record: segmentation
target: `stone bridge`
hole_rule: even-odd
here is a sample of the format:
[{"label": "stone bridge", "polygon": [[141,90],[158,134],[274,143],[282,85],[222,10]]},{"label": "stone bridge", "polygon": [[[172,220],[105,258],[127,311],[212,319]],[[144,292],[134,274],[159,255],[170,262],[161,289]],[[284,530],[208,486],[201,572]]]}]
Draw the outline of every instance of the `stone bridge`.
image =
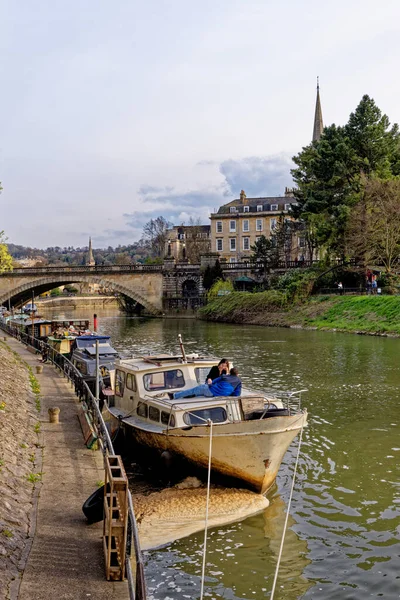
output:
[{"label": "stone bridge", "polygon": [[[147,310],[150,314],[159,315],[163,313],[166,299],[198,297],[203,295],[202,278],[202,271],[207,263],[192,265],[184,263],[177,263],[170,259],[166,259],[162,265],[152,265],[74,266],[40,267],[17,268],[10,272],[0,274],[0,304],[18,306],[30,300],[33,292],[35,296],[65,284],[82,282],[91,283],[96,283],[106,288],[110,288],[135,300]],[[256,277],[252,272],[249,263],[228,263],[221,265],[226,277],[234,279],[241,275]],[[284,270],[296,266],[286,264],[279,269]]]}]

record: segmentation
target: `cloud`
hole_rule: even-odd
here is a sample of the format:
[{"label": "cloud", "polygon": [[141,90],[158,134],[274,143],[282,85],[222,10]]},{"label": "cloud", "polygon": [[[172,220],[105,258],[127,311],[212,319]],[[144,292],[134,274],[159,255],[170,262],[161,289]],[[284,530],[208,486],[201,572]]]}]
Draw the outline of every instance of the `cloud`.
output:
[{"label": "cloud", "polygon": [[211,171],[201,178],[199,184],[187,189],[177,187],[148,184],[142,184],[137,191],[135,210],[123,213],[121,223],[116,229],[106,228],[97,239],[100,243],[128,243],[138,240],[142,235],[144,225],[150,220],[162,216],[173,225],[188,224],[191,218],[198,219],[204,224],[209,223],[209,215],[222,205],[239,196],[240,190],[244,189],[248,196],[272,196],[283,195],[285,186],[292,185],[290,169],[293,165],[289,153],[262,157],[252,156],[237,160],[229,159],[220,163],[204,160],[200,166],[212,167]]},{"label": "cloud", "polygon": [[279,154],[279,155],[263,157],[249,157],[238,160],[229,159],[221,163],[219,168],[221,173],[224,177],[228,188],[231,195],[238,197],[241,189],[245,190],[247,196],[275,196],[283,194],[285,186],[290,186],[292,181],[290,170],[293,166],[290,154]]}]

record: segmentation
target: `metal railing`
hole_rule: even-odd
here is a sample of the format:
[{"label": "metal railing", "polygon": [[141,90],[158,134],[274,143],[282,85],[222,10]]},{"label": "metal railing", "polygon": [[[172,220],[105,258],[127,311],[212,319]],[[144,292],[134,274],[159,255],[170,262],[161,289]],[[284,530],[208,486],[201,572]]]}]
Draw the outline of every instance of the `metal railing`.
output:
[{"label": "metal railing", "polygon": [[[103,454],[107,453],[114,455],[115,453],[110,435],[104,421],[98,402],[84,379],[80,373],[68,358],[57,351],[46,343],[0,321],[0,329],[37,352],[46,355],[46,362],[49,361],[66,376],[74,387],[76,395],[87,403],[96,433],[100,441]],[[134,510],[131,492],[128,489],[128,529],[125,566],[128,584],[130,600],[146,600],[147,594],[144,572],[143,556],[141,551],[137,523]],[[133,544],[136,567],[136,578],[133,574],[131,560],[131,550]]]},{"label": "metal railing", "polygon": [[97,265],[93,266],[81,265],[74,265],[66,266],[62,265],[58,266],[38,267],[27,267],[15,268],[11,271],[7,271],[5,275],[9,276],[25,274],[46,274],[59,273],[63,274],[70,273],[92,273],[129,272],[159,272],[164,269],[163,265],[150,265],[135,264],[131,265]]}]

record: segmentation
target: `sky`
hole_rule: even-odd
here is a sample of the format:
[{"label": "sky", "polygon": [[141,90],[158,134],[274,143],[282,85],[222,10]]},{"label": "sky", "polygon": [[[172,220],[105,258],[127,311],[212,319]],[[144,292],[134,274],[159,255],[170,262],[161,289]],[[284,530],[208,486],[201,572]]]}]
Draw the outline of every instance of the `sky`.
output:
[{"label": "sky", "polygon": [[10,243],[43,248],[50,246],[86,246],[90,235],[96,248],[129,244],[140,239],[144,223],[160,214],[175,224],[188,223],[191,217],[207,224],[209,214],[238,195],[243,188],[248,197],[283,195],[285,186],[291,186],[291,158],[311,141],[315,105],[316,79],[319,75],[324,124],[344,124],[365,93],[371,95],[393,123],[400,121],[398,66],[400,55],[400,2],[393,0],[338,0],[331,2],[300,0],[125,0],[0,0],[0,179],[3,189],[0,198],[0,230],[4,229]]}]

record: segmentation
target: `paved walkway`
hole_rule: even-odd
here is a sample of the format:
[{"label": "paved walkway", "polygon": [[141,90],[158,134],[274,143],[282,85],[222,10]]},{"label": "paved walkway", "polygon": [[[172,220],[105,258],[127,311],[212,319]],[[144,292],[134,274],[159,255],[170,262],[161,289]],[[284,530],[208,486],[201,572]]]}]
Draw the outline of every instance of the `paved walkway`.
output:
[{"label": "paved walkway", "polygon": [[[19,597],[15,586],[13,597],[22,600],[79,600],[83,599],[110,600],[127,600],[129,596],[127,582],[108,582],[105,578],[104,560],[102,545],[102,523],[88,525],[81,509],[83,502],[96,488],[96,482],[105,479],[101,454],[85,448],[77,413],[78,402],[69,384],[52,365],[44,364],[43,374],[36,375],[41,387],[41,428],[44,446],[42,470],[43,474],[36,515],[36,529],[19,590]],[[39,364],[38,357],[11,337],[6,342],[34,369]],[[48,407],[60,407],[60,424],[48,423]]]}]

